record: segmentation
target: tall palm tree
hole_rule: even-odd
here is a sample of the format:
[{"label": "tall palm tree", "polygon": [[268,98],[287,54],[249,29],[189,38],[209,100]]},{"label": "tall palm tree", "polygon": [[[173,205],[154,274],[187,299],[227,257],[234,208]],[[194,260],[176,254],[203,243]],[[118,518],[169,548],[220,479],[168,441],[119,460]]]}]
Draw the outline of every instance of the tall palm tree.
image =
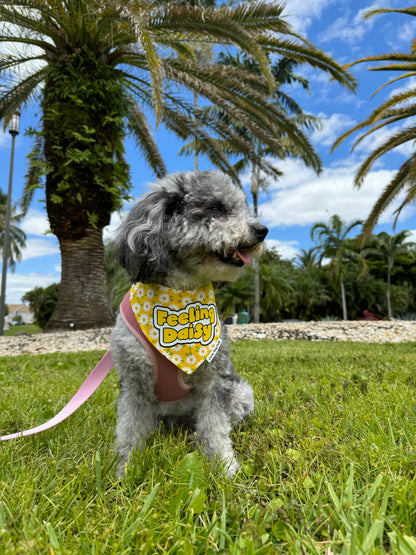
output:
[{"label": "tall palm tree", "polygon": [[[377,146],[363,162],[357,172],[355,178],[355,186],[361,187],[366,176],[377,160],[397,147],[407,143],[413,146],[416,136],[416,128],[413,119],[416,113],[416,89],[412,83],[411,79],[416,76],[416,41],[412,40],[409,53],[393,53],[366,57],[357,60],[346,67],[361,63],[376,62],[377,65],[369,67],[369,71],[378,71],[399,72],[398,76],[388,81],[373,94],[375,94],[387,86],[402,80],[407,80],[407,87],[403,90],[398,91],[385,101],[371,113],[369,117],[340,136],[334,144],[333,149],[353,133],[369,128],[360,135],[353,145],[352,150],[364,139],[376,132],[391,125],[408,121],[408,125],[400,130],[392,129],[390,135],[381,145]],[[414,150],[407,160],[403,163],[377,200],[364,224],[363,231],[363,238],[368,239],[380,216],[393,201],[397,198],[400,193],[405,192],[404,200],[396,211],[396,222],[403,208],[416,200],[416,155]],[[409,7],[404,9],[379,9],[367,11],[363,16],[368,19],[378,14],[395,13],[416,16],[416,7]]]},{"label": "tall palm tree", "polygon": [[350,249],[346,240],[349,233],[358,225],[362,225],[362,221],[356,220],[349,224],[345,224],[339,216],[335,214],[330,219],[329,223],[319,222],[313,225],[311,229],[311,238],[319,242],[317,248],[320,255],[321,264],[324,258],[330,258],[329,269],[332,271],[334,278],[340,286],[342,310],[343,312],[343,319],[347,321],[347,307],[344,280],[347,262],[357,257],[357,253],[354,250]]},{"label": "tall palm tree", "polygon": [[405,242],[406,238],[410,235],[410,231],[404,230],[396,234],[391,235],[386,232],[381,232],[374,237],[374,246],[363,249],[363,256],[370,254],[382,258],[386,265],[386,300],[388,316],[390,320],[393,318],[393,314],[391,300],[391,279],[393,266],[397,255],[410,252],[408,250],[416,245],[412,242]]},{"label": "tall palm tree", "polygon": [[[23,104],[39,99],[42,113],[41,124],[32,158],[30,191],[42,182],[41,175],[45,176],[46,205],[51,228],[59,241],[62,259],[62,279],[57,306],[48,328],[67,327],[70,322],[81,328],[107,325],[112,321],[105,297],[102,230],[129,191],[128,169],[124,156],[122,139],[127,131],[133,135],[142,154],[157,176],[164,175],[166,169],[145,113],[155,113],[156,120],[185,140],[200,136],[199,120],[209,129],[218,125],[192,103],[194,92],[220,106],[272,149],[278,149],[279,137],[275,123],[278,113],[268,107],[268,96],[274,85],[266,53],[281,53],[322,68],[347,87],[354,89],[355,83],[348,72],[296,35],[281,16],[284,6],[264,1],[205,9],[199,6],[160,5],[142,0],[8,0],[0,2],[0,43],[7,43],[9,50],[0,49],[0,117],[6,124],[15,110]],[[217,46],[229,45],[248,53],[259,63],[263,73],[254,84],[240,70],[230,69],[224,74],[223,68],[217,64],[199,67],[195,53],[199,44],[208,41]],[[257,160],[248,143],[239,140],[239,147],[249,160]],[[234,133],[222,126],[221,137],[234,139]],[[189,90],[189,97],[180,93]]]},{"label": "tall palm tree", "polygon": [[[10,244],[8,264],[12,270],[15,268],[16,264],[21,258],[21,249],[25,247],[26,239],[26,235],[24,231],[17,226],[21,216],[16,215],[15,209],[12,209],[10,232]],[[7,195],[0,190],[0,249],[3,250],[4,240],[4,234],[6,211]]]}]

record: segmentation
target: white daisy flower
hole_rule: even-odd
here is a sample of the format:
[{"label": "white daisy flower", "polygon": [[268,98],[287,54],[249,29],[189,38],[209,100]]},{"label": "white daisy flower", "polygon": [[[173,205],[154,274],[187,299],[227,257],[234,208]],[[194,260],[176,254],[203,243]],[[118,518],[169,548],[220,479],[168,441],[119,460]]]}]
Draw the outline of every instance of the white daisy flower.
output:
[{"label": "white daisy flower", "polygon": [[169,303],[170,298],[168,294],[164,293],[164,294],[159,295],[159,301],[161,304],[165,304]]},{"label": "white daisy flower", "polygon": [[182,305],[185,306],[188,304],[190,304],[192,301],[193,300],[189,297],[183,297],[182,300]]},{"label": "white daisy flower", "polygon": [[139,285],[136,290],[136,292],[138,297],[142,297],[144,295],[144,291],[143,287],[139,287]]},{"label": "white daisy flower", "polygon": [[144,302],[142,306],[143,310],[143,311],[147,312],[151,310],[152,306],[150,302],[149,301],[145,301],[147,302]]},{"label": "white daisy flower", "polygon": [[154,297],[155,293],[154,293],[153,289],[148,289],[147,294],[147,296],[149,299]]},{"label": "white daisy flower", "polygon": [[148,315],[144,314],[141,314],[139,320],[140,324],[145,325],[149,323],[149,319]]},{"label": "white daisy flower", "polygon": [[134,314],[138,314],[139,313],[141,308],[140,304],[137,303],[132,306],[132,311],[133,309]]},{"label": "white daisy flower", "polygon": [[210,299],[213,299],[214,298],[214,294],[213,290],[209,290],[208,295]]},{"label": "white daisy flower", "polygon": [[179,309],[178,305],[174,304],[170,305],[169,308],[174,311],[180,310]]},{"label": "white daisy flower", "polygon": [[151,328],[149,332],[149,337],[152,339],[157,339],[159,338],[159,334],[157,330],[155,328]]},{"label": "white daisy flower", "polygon": [[203,302],[205,299],[205,293],[203,292],[199,292],[197,296],[198,301]]},{"label": "white daisy flower", "polygon": [[192,374],[192,372],[193,372],[191,368],[187,367],[183,367],[182,370],[184,372],[187,374]]},{"label": "white daisy flower", "polygon": [[171,358],[172,363],[176,365],[179,365],[182,361],[182,357],[181,357],[178,355],[173,355]]},{"label": "white daisy flower", "polygon": [[181,348],[182,348],[180,344],[178,344],[176,345],[172,347],[171,346],[172,351],[176,352],[181,350]]},{"label": "white daisy flower", "polygon": [[199,353],[201,357],[205,357],[207,355],[208,351],[207,347],[204,346],[200,347],[199,352]]},{"label": "white daisy flower", "polygon": [[191,366],[195,364],[197,360],[196,357],[197,356],[191,355],[186,358],[187,365],[188,363]]}]

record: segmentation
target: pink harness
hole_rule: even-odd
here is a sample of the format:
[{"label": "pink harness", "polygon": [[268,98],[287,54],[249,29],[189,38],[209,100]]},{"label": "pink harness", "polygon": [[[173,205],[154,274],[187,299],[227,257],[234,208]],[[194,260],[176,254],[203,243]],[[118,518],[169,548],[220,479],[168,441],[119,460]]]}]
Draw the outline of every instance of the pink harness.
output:
[{"label": "pink harness", "polygon": [[[128,291],[120,306],[120,312],[125,323],[129,329],[145,348],[153,364],[153,369],[155,376],[155,392],[160,403],[170,403],[181,400],[188,396],[192,388],[184,383],[182,371],[160,353],[146,338],[138,325],[130,304],[130,295]],[[92,394],[99,386],[114,366],[109,349],[98,363],[73,397],[57,415],[45,423],[32,429],[7,435],[0,437],[0,441],[2,441],[35,434],[53,427],[67,418],[77,410]]]},{"label": "pink harness", "polygon": [[184,383],[183,376],[183,372],[168,359],[159,352],[146,337],[140,328],[131,307],[129,293],[124,298],[120,306],[120,311],[124,321],[127,326],[144,347],[153,363],[153,368],[155,376],[155,394],[157,395],[159,402],[166,403],[174,402],[182,399],[188,396],[192,388]]}]

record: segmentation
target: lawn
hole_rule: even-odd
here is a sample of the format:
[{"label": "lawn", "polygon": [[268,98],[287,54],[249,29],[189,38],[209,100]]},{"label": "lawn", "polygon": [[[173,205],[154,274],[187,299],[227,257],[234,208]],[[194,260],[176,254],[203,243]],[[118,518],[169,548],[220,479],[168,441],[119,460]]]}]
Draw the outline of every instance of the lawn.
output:
[{"label": "lawn", "polygon": [[[267,341],[241,341],[232,344],[232,356],[236,369],[254,385],[257,412],[232,435],[242,468],[231,482],[224,478],[218,464],[195,452],[185,432],[169,433],[162,429],[150,438],[144,452],[137,455],[123,482],[117,481],[114,474],[115,459],[113,449],[118,379],[114,370],[95,394],[77,413],[51,431],[0,444],[0,553],[102,554],[147,553],[198,554],[329,553],[367,554],[416,552],[416,344],[376,344]],[[0,435],[28,428],[49,419],[66,403],[101,356],[100,352],[0,358]]]},{"label": "lawn", "polygon": [[26,324],[24,325],[18,325],[12,326],[8,329],[4,331],[4,335],[7,336],[14,336],[18,333],[26,332],[29,335],[40,333],[42,330],[38,325],[34,324]]}]

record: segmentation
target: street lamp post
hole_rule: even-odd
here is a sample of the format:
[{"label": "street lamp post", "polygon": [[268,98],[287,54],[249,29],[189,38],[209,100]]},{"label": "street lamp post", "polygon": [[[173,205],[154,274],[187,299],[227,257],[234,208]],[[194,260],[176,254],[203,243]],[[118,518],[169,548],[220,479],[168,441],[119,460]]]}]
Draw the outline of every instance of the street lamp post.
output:
[{"label": "street lamp post", "polygon": [[3,248],[3,260],[1,286],[0,309],[0,335],[4,335],[5,307],[6,286],[7,270],[7,266],[9,254],[10,234],[11,208],[13,173],[14,159],[15,139],[19,132],[20,112],[16,111],[11,118],[9,124],[9,132],[12,137],[11,154],[10,161],[9,178],[7,199],[5,220],[4,225]]}]

